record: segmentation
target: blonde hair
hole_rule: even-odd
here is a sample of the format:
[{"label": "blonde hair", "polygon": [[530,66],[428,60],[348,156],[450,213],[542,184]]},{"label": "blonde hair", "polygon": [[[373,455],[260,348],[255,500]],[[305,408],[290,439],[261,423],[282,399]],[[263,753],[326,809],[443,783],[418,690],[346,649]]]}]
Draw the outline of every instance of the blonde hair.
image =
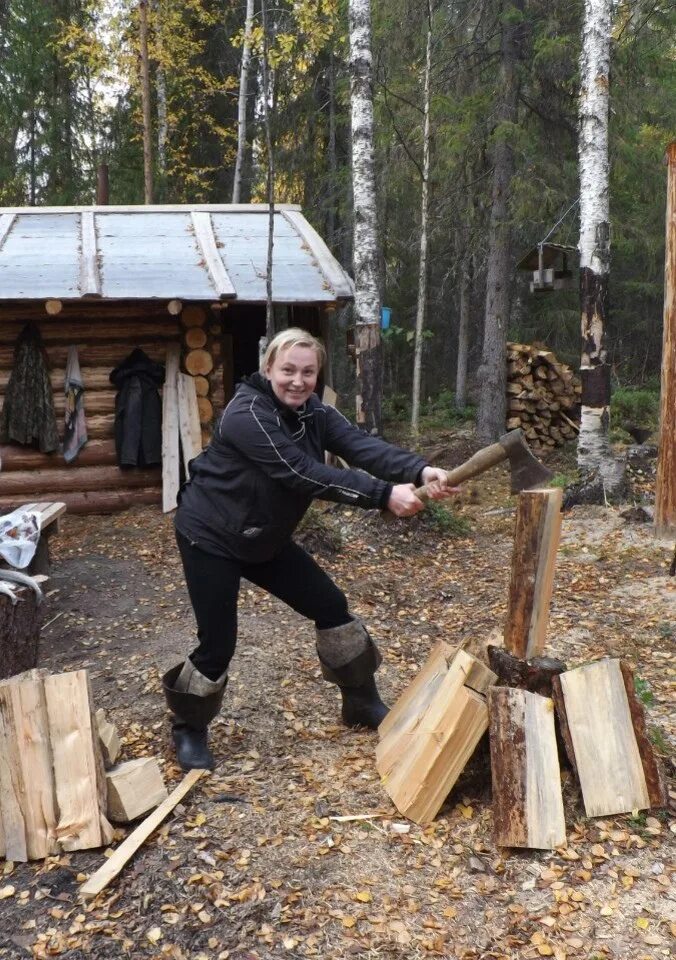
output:
[{"label": "blonde hair", "polygon": [[318,365],[320,371],[326,359],[326,351],[322,342],[303,329],[293,327],[279,333],[270,341],[260,362],[260,371],[263,375],[274,362],[278,354],[297,346],[313,349],[317,355]]}]

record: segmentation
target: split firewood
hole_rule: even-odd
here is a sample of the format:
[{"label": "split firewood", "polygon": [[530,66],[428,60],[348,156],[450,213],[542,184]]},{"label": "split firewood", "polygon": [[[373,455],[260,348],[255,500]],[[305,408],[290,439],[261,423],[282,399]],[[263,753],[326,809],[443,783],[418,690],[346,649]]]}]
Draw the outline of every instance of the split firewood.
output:
[{"label": "split firewood", "polygon": [[104,767],[92,714],[89,678],[86,669],[74,672],[47,676],[44,682],[59,820],[56,831],[60,846],[67,851],[92,848],[104,845],[112,836],[112,829],[102,812],[105,807]]},{"label": "split firewood", "polygon": [[418,823],[428,822],[435,817],[489,725],[485,693],[496,679],[492,671],[463,650],[456,650],[448,660],[448,647],[442,642],[435,647],[420,674],[393,710],[394,717],[380,728],[381,741],[376,749],[376,765],[385,789],[401,814]]},{"label": "split firewood", "polygon": [[56,828],[58,818],[44,686],[45,670],[31,670],[17,676],[0,682],[0,821],[5,828],[1,853],[7,860],[20,861],[43,858],[58,851]]},{"label": "split firewood", "polygon": [[519,496],[513,552],[507,616],[505,627],[505,648],[518,657],[526,659],[540,655],[543,650],[549,618],[550,603],[552,594],[557,551],[560,539],[562,491],[558,488],[522,491]]},{"label": "split firewood", "polygon": [[555,702],[567,750],[580,782],[587,816],[607,816],[667,805],[667,797],[663,774],[646,731],[643,707],[637,699],[632,670],[619,660],[607,658],[568,671],[555,678],[553,686]]},{"label": "split firewood", "polygon": [[507,343],[507,429],[521,428],[534,446],[544,448],[552,448],[576,437],[580,427],[575,420],[579,406],[581,391],[580,382],[571,369],[559,361],[552,352],[527,344]]},{"label": "split firewood", "polygon": [[121,746],[119,736],[114,725],[107,720],[103,709],[98,709],[95,714],[95,718],[104,765],[106,769],[110,769],[116,762],[119,755]]},{"label": "split firewood", "polygon": [[106,773],[107,791],[107,817],[114,822],[127,823],[140,817],[156,807],[167,798],[167,792],[159,765],[155,758],[137,758],[118,765]]},{"label": "split firewood", "polygon": [[522,690],[494,686],[488,693],[495,843],[500,846],[552,849],[566,844],[566,835],[559,764],[554,721],[553,700]]}]

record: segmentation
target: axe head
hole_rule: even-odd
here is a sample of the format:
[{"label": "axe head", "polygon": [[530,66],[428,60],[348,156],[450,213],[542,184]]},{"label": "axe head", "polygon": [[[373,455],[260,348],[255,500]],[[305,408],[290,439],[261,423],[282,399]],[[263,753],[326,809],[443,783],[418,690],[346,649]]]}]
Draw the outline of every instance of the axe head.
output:
[{"label": "axe head", "polygon": [[511,493],[517,493],[535,487],[542,486],[549,482],[553,476],[552,472],[541,463],[533,454],[527,444],[522,429],[517,429],[509,432],[500,437],[499,442],[505,451],[510,465],[511,485]]}]

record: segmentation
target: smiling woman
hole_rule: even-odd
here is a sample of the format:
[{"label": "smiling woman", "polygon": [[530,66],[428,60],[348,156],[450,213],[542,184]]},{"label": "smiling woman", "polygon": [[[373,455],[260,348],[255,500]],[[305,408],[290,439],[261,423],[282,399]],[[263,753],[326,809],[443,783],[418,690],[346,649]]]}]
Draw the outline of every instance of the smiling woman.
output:
[{"label": "smiling woman", "polygon": [[261,372],[269,380],[275,396],[283,403],[295,409],[303,405],[314,392],[321,367],[325,361],[325,351],[322,343],[298,328],[292,328],[276,336],[267,348],[261,363]]},{"label": "smiling woman", "polygon": [[[182,768],[212,767],[214,761],[207,745],[207,726],[220,709],[237,635],[237,601],[241,577],[267,590],[316,624],[316,647],[324,678],[340,687],[342,695],[342,720],[348,726],[376,729],[387,712],[373,678],[381,658],[364,625],[350,613],[347,598],[335,583],[291,537],[313,499],[317,498],[369,508],[386,508],[398,516],[411,516],[424,507],[413,491],[415,483],[426,483],[434,500],[447,494],[445,472],[428,466],[422,458],[362,432],[331,406],[321,402],[314,391],[325,355],[323,345],[303,329],[292,328],[277,335],[268,346],[259,371],[243,382],[222,416],[207,449],[190,464],[190,479],[180,492],[175,532],[198,628],[198,645],[186,661],[175,666],[162,678],[166,699],[174,716],[172,733]],[[339,470],[324,463],[327,450],[361,469]]]}]

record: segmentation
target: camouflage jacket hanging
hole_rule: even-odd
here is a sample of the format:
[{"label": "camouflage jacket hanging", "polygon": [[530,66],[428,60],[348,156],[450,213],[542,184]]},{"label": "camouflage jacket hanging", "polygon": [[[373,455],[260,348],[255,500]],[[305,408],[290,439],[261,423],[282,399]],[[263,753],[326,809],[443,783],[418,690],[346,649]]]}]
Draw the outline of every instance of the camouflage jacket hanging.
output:
[{"label": "camouflage jacket hanging", "polygon": [[44,357],[39,329],[35,323],[29,322],[23,329],[16,342],[13,367],[5,393],[4,402],[0,418],[0,442],[29,445],[36,442],[43,453],[53,452],[59,448],[59,440],[50,380]]}]

